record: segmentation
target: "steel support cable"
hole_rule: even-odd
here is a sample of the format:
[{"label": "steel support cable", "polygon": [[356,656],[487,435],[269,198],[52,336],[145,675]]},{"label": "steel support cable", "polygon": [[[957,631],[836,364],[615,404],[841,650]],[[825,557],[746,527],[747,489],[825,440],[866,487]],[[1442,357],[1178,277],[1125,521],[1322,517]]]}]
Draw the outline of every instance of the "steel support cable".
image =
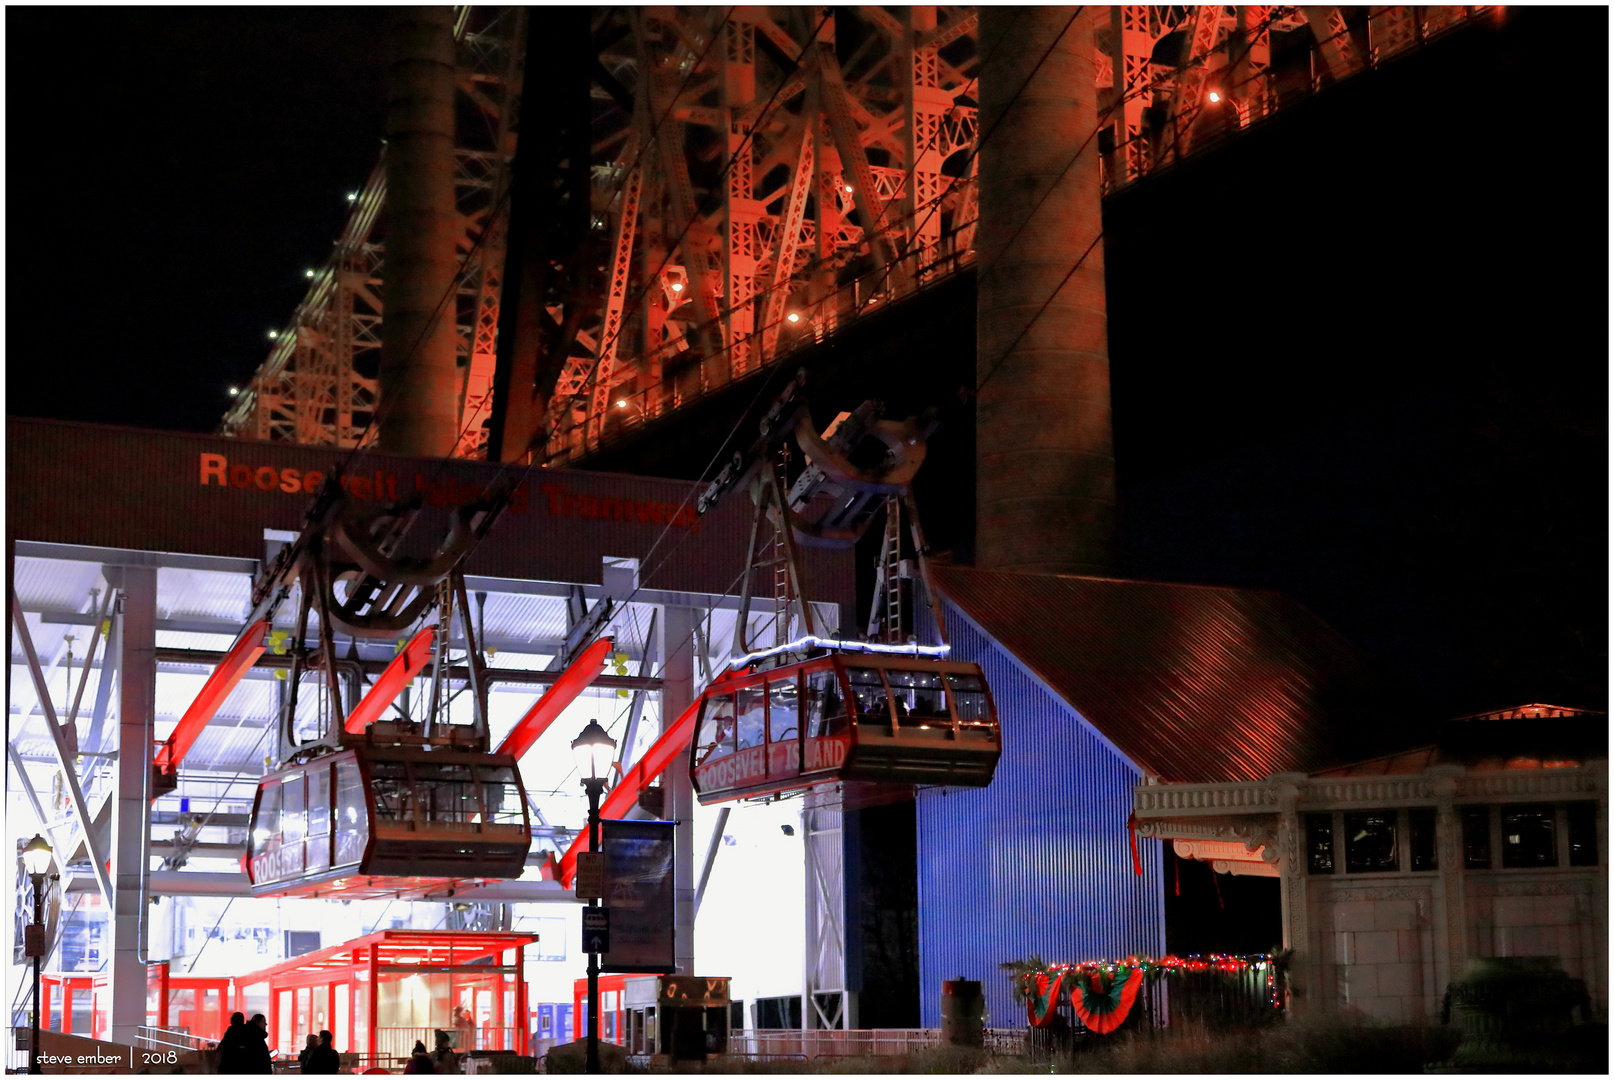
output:
[{"label": "steel support cable", "polygon": [[[1111,121],[1116,110],[1121,108],[1128,100],[1151,91],[1151,87],[1146,79],[1141,80],[1141,85],[1134,86],[1147,71],[1147,67],[1142,67],[1128,81],[1122,92],[1109,106],[1102,110],[1099,122],[1092,133],[1087,136],[1077,154],[1077,158],[1097,134]],[[939,212],[942,204],[968,177],[968,166],[978,155],[986,142],[997,129],[1000,120],[988,131],[980,135],[966,158],[960,175],[951,179],[947,190],[941,193],[930,205],[930,215]],[[1045,191],[1032,211],[1011,236],[996,260],[984,267],[983,271],[993,269],[1009,249],[1052,191],[1063,179],[1075,162],[1074,157],[1061,173],[1054,185]],[[1258,35],[1272,24],[1287,9],[1275,9],[1272,13],[1254,27],[1246,30],[1247,35]],[[1082,9],[1078,8],[1076,13],[1061,31],[1037,65],[1038,69],[1058,42],[1080,14]],[[1184,65],[1183,70],[1204,65],[1217,49],[1213,48],[1202,55],[1191,59]],[[1018,100],[1031,78],[1035,75],[1037,68],[1034,68],[1031,74],[1016,93],[1012,96],[1005,111],[1013,106],[1014,102]],[[859,303],[857,310],[853,314],[853,318],[860,314],[863,310],[874,298],[872,291],[870,296]],[[1227,89],[1235,89],[1260,76],[1256,74]],[[1204,108],[1204,102],[1201,102],[1187,125],[1191,125],[1197,117],[1200,109]],[[1245,49],[1245,57],[1253,48],[1253,41],[1247,41]],[[921,230],[929,220],[929,216],[918,225]],[[894,195],[887,205],[896,199]],[[1122,146],[1129,144],[1123,142]],[[1178,72],[1179,78],[1182,72]]]},{"label": "steel support cable", "polygon": [[[987,371],[987,375],[978,382],[971,396],[978,396],[981,388],[994,377],[1020,342],[1036,323],[1103,238],[1104,233],[1102,227],[1063,277],[1011,343],[1003,350]],[[1201,101],[1186,123],[1181,128],[1191,127],[1208,103]],[[1067,172],[1091,140],[1103,126],[1102,122],[1078,151],[1076,156],[1066,167]],[[1229,89],[1235,89],[1261,76],[1252,75]],[[1045,191],[1044,199],[1048,196]]]},{"label": "steel support cable", "polygon": [[[669,265],[673,252],[680,249],[689,232],[701,218],[700,207],[696,206],[690,218],[667,247],[667,251],[660,263],[625,306],[623,315],[617,331],[612,337],[601,342],[593,365],[584,380],[585,384],[597,373],[599,358],[620,337],[622,328],[627,327],[640,302],[648,295],[652,282],[658,280],[661,272]],[[749,151],[756,131],[764,126],[772,109],[778,104],[778,96],[789,81],[788,75],[775,88],[739,145],[730,154],[715,182],[713,190],[725,181],[741,153]],[[825,13],[809,36],[809,43],[802,48],[791,67],[791,71],[800,68],[805,57],[817,43],[817,34],[833,15],[833,9],[826,9]]]},{"label": "steel support cable", "polygon": [[[650,131],[642,136],[637,147],[634,165],[624,171],[622,182],[613,194],[611,200],[613,204],[625,188],[627,178],[643,159],[644,155],[660,136],[662,127],[670,117],[675,105],[700,69],[702,63],[720,36],[721,24],[718,33],[714,33],[701,54],[697,58],[677,91],[662,114],[661,118],[655,122]],[[505,467],[502,467],[483,488],[484,497],[493,490],[505,477]],[[497,214],[509,200],[514,186],[508,184],[490,218]],[[485,230],[462,262],[460,273],[462,275],[471,258],[487,234]],[[373,413],[366,431],[377,424],[382,417],[389,403],[384,401],[380,408]],[[438,463],[431,476],[432,481],[438,478],[451,459],[446,457]],[[439,304],[439,313],[458,288],[458,275],[454,286]],[[468,423],[457,432],[454,445],[458,445],[469,429]],[[349,457],[349,461],[362,447],[356,445]],[[521,479],[525,480],[525,474],[533,465],[529,462],[523,472]],[[415,342],[417,348],[424,335]],[[730,7],[727,14],[732,14],[734,8]],[[627,320],[624,314],[624,325]],[[602,344],[600,351],[605,350]],[[729,17],[726,13],[724,21]]]},{"label": "steel support cable", "polygon": [[[661,136],[662,128],[710,53],[711,49],[721,35],[721,27],[736,9],[730,7],[719,25],[719,32],[713,34],[703,50],[696,58],[678,89],[669,101],[660,118],[656,119],[647,133],[642,134],[635,149],[633,162],[625,168],[607,203],[606,212],[620,199],[634,170],[640,167],[645,155]],[[457,433],[455,443],[456,447],[470,429],[468,422]],[[440,474],[442,464],[433,475],[433,480]],[[600,350],[602,354],[605,347],[602,343]]]},{"label": "steel support cable", "polygon": [[[1016,241],[1054,191],[1065,179],[1097,135],[1109,125],[1114,113],[1131,94],[1129,90],[1102,112],[1094,129],[1083,141],[1052,184],[1046,188],[1026,216],[1009,237],[996,259],[978,270],[978,274],[983,274],[997,266],[1007,255]],[[1192,127],[1209,102],[1202,99],[1184,123],[1177,125],[1176,132],[1179,138],[1182,130]],[[1245,33],[1257,36],[1274,21],[1274,16],[1270,16]],[[1253,42],[1247,40],[1242,54],[1231,60],[1230,67],[1246,59],[1253,48]],[[1185,68],[1203,65],[1217,49],[1213,48],[1203,55],[1190,61]],[[1239,83],[1220,88],[1229,91],[1239,88],[1258,76],[1252,75]],[[1173,150],[1174,160],[1180,160]]]}]

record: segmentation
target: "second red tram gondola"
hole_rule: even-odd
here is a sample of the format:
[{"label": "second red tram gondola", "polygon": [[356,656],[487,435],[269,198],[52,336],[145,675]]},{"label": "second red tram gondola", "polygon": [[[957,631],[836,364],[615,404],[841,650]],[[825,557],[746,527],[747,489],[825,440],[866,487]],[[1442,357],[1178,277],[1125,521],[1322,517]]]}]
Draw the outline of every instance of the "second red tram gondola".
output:
[{"label": "second red tram gondola", "polygon": [[522,875],[532,835],[525,796],[514,757],[449,747],[359,745],[286,768],[261,778],[251,816],[247,869],[254,896],[365,898],[413,896]]},{"label": "second red tram gondola", "polygon": [[1001,752],[1000,732],[992,699],[979,665],[886,653],[833,653],[800,662],[719,679],[704,692],[696,734],[691,743],[690,772],[702,804],[787,793],[828,783],[857,781],[984,787],[990,783]]}]

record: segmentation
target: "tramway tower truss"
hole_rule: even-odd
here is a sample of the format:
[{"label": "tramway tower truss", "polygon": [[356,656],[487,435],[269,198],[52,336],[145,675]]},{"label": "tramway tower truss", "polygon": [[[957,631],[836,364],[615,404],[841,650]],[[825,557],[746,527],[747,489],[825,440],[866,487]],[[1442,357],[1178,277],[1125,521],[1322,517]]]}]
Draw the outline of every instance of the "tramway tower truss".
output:
[{"label": "tramway tower truss", "polygon": [[[509,360],[507,397],[493,401],[511,181],[523,79],[527,8],[463,8],[457,21],[461,75],[458,188],[465,227],[457,302],[462,376],[457,456],[572,462],[632,428],[780,361],[792,350],[974,262],[976,174],[978,76],[982,55],[1016,42],[979,40],[974,7],[859,7],[668,7],[596,9],[578,42],[545,40],[556,52],[578,48],[585,56],[555,58],[589,81],[589,200],[574,251],[545,251],[545,260],[570,269],[545,288],[537,328]],[[1103,183],[1111,191],[1209,146],[1330,84],[1367,70],[1461,24],[1500,17],[1494,7],[1128,6],[1115,7],[1093,53]],[[350,221],[265,361],[221,424],[225,434],[342,446],[371,439],[384,290],[385,173],[379,164],[355,199]],[[535,132],[563,129],[564,102],[532,101],[525,111]],[[567,169],[557,145],[548,164],[533,147],[533,168]],[[489,448],[489,421],[503,436]]]}]

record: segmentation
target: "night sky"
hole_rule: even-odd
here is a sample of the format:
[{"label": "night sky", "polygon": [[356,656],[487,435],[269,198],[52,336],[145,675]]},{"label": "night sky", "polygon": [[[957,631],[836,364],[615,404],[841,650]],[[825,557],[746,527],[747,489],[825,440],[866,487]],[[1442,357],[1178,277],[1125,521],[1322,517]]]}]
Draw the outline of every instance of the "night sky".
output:
[{"label": "night sky", "polygon": [[[1474,33],[1304,104],[1237,146],[1140,185],[1105,208],[1123,572],[1144,577],[1273,588],[1292,594],[1370,652],[1427,715],[1450,715],[1529,700],[1607,707],[1607,9],[1512,9],[1506,31]],[[382,9],[8,8],[8,414],[209,431],[228,405],[227,386],[247,380],[306,288],[302,270],[322,260],[379,151]],[[1587,43],[1562,63],[1563,40]]]},{"label": "night sky", "polygon": [[246,381],[268,353],[267,330],[282,326],[307,288],[303,272],[323,259],[346,219],[346,194],[362,186],[378,156],[382,126],[380,34],[386,8],[13,7],[7,8],[8,414],[202,431],[214,429],[228,405],[227,387]]}]

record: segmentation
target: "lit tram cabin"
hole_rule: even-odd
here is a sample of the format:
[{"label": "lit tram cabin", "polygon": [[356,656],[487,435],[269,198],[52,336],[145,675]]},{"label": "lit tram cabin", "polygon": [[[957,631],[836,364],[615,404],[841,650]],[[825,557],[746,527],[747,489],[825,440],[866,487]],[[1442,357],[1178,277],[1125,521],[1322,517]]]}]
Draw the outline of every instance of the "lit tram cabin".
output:
[{"label": "lit tram cabin", "polygon": [[419,895],[494,879],[514,879],[522,874],[532,837],[525,796],[514,757],[442,747],[358,746],[271,773],[260,781],[252,812],[247,868],[254,896],[369,898]]},{"label": "lit tram cabin", "polygon": [[1000,730],[990,694],[978,665],[885,654],[836,653],[768,670],[726,678],[707,688],[691,753],[691,775],[701,803],[759,797],[843,781],[983,787],[990,783],[1001,752]]}]

